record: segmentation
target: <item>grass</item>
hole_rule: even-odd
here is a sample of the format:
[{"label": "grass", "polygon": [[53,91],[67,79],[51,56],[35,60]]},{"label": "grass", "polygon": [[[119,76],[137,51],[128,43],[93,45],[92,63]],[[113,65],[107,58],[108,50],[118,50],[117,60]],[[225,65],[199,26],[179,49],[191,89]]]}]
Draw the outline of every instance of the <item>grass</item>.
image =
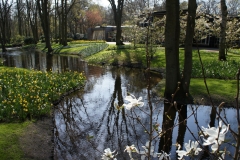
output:
[{"label": "grass", "polygon": [[[229,80],[215,79],[211,79],[209,78],[206,80],[209,91],[213,101],[214,105],[218,105],[222,102],[226,102],[226,105],[229,106],[233,106],[235,103],[235,99],[237,92],[236,85],[237,87],[237,81],[235,80]],[[204,98],[206,104],[208,105],[210,104],[210,100],[204,83],[203,79],[199,78],[193,78],[192,80],[191,78],[190,92],[195,99],[200,102],[199,100],[202,98]]]},{"label": "grass", "polygon": [[23,159],[23,152],[21,149],[19,142],[19,138],[22,134],[24,130],[31,122],[27,121],[26,122],[20,123],[1,123],[0,126],[0,159],[3,160],[18,160]]},{"label": "grass", "polygon": [[[77,54],[82,50],[88,47],[89,46],[96,44],[106,43],[104,42],[106,41],[92,41],[76,40],[78,41],[74,41],[68,42],[68,44],[67,46],[63,46],[58,43],[55,43],[55,42],[51,44],[53,51],[54,49],[53,53],[56,54],[65,54],[72,55]],[[45,43],[39,43],[35,46],[40,50],[45,51]],[[31,44],[30,47],[26,46],[23,48],[31,48]]]}]

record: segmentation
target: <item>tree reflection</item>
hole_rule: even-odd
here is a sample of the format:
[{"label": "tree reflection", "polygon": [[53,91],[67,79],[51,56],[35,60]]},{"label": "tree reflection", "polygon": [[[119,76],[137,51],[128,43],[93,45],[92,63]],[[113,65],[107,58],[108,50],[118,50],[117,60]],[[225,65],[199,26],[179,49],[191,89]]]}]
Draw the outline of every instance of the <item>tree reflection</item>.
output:
[{"label": "tree reflection", "polygon": [[[176,113],[178,113],[178,132],[176,142],[182,146],[183,146],[185,134],[186,134],[187,120],[187,105],[183,105],[177,104],[176,103],[176,108],[171,104],[172,103],[165,102],[164,109],[163,120],[162,125],[162,129],[165,135],[161,136],[159,144],[159,148],[158,152],[164,151],[165,152],[169,154],[172,149],[173,143],[173,130],[176,126],[175,122],[174,122],[176,117]],[[177,107],[178,111],[176,111],[176,109]]]},{"label": "tree reflection", "polygon": [[159,152],[163,151],[167,153],[169,153],[171,151],[172,141],[172,135],[174,127],[174,121],[176,116],[176,112],[175,108],[170,104],[172,103],[165,102],[164,107],[162,127],[164,134],[165,135],[161,136],[159,144]]},{"label": "tree reflection", "polygon": [[180,144],[182,146],[183,146],[185,134],[186,133],[187,121],[187,105],[183,105],[179,106],[180,108],[179,112],[178,110],[179,118],[179,122],[178,120],[179,126],[178,130],[177,143]]}]

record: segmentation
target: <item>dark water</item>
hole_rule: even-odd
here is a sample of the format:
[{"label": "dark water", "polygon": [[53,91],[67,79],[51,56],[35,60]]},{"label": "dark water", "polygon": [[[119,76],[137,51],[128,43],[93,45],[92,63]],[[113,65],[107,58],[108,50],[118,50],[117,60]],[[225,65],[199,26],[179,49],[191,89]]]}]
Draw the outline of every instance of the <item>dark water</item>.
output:
[{"label": "dark water", "polygon": [[[137,69],[89,66],[78,57],[67,57],[55,55],[47,57],[44,53],[25,53],[18,51],[12,51],[4,55],[5,60],[4,65],[9,66],[41,70],[50,70],[61,72],[68,70],[72,70],[80,72],[84,72],[88,80],[83,91],[76,92],[66,97],[57,107],[55,111],[54,152],[55,159],[60,160],[99,160],[104,149],[109,148],[113,151],[114,149],[118,154],[117,159],[129,159],[128,153],[124,152],[125,146],[134,144],[139,150],[143,150],[142,146],[146,143],[147,139],[149,138],[142,125],[149,129],[149,111],[148,102],[147,77],[143,71]],[[172,110],[171,114],[172,124],[175,126],[172,133],[168,130],[169,145],[167,149],[171,155],[172,159],[176,159],[176,146],[172,145],[178,142],[182,143],[191,140],[195,140],[188,129],[189,128],[195,137],[199,138],[197,126],[195,122],[197,120],[200,127],[202,126],[207,127],[211,121],[218,127],[218,122],[211,118],[210,114],[212,109],[208,106],[192,106],[188,105],[186,109],[182,109],[181,115],[182,119],[187,119],[187,127],[183,125],[178,125],[178,113]],[[164,112],[164,108],[161,97],[157,96],[156,91],[159,86],[161,79],[159,75],[151,75],[151,85],[149,89],[151,96],[151,101],[154,109],[153,119],[154,123],[158,123],[162,126],[163,119],[166,119]],[[145,104],[141,109],[144,111],[137,108],[132,111],[123,109],[117,110],[116,106],[120,106],[124,103],[127,92],[131,93],[137,97],[142,96]],[[236,110],[230,108],[226,108],[220,113],[226,117],[233,130],[237,130],[236,115]],[[156,152],[162,148],[163,140],[156,136],[153,142]],[[233,138],[229,132],[225,138],[233,142]],[[135,119],[136,115],[141,119],[141,124]],[[196,118],[192,114],[192,110],[196,111]],[[141,159],[137,155],[135,159]],[[231,149],[229,146],[227,146],[230,151]]]}]

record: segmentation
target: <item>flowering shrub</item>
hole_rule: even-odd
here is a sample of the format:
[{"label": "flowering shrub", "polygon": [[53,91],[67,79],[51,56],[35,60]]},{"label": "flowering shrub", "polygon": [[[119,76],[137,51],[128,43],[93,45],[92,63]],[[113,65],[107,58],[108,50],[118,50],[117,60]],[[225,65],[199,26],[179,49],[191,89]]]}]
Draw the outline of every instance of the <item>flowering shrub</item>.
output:
[{"label": "flowering shrub", "polygon": [[[227,125],[223,124],[222,120],[219,121],[219,126],[217,127],[212,127],[208,126],[208,128],[202,127],[200,130],[200,137],[202,137],[203,144],[200,143],[202,142],[197,141],[193,141],[189,140],[189,142],[184,144],[184,146],[185,150],[180,150],[182,145],[178,144],[175,145],[179,148],[176,151],[179,160],[180,160],[187,156],[192,158],[196,158],[201,152],[205,151],[204,146],[210,146],[211,144],[212,153],[216,157],[218,157],[218,159],[224,159],[226,151],[220,151],[220,146],[225,140],[225,136],[226,134],[229,130],[229,124]],[[131,146],[126,146],[125,150],[123,151],[128,152],[130,159],[130,160],[134,160],[132,154],[133,153],[141,155],[141,160],[149,159],[153,158],[157,158],[160,160],[169,160],[171,159],[170,154],[166,153],[167,152],[162,151],[159,153],[154,152],[154,147],[151,143],[153,139],[151,137],[150,139],[146,144],[145,146],[142,146],[143,150],[142,151],[138,151],[138,150],[133,143]],[[124,107],[128,110],[135,110],[133,109],[137,107],[141,107],[145,104],[140,100],[142,100],[142,96],[137,99],[134,95],[130,94],[125,99],[128,103],[123,104],[123,108]],[[116,156],[117,154],[114,155],[115,151],[113,153],[109,148],[103,151],[106,152],[102,154],[102,159],[107,160],[116,160]],[[168,134],[167,132],[163,132],[161,128],[158,127],[160,126],[155,126],[153,127],[159,137],[163,136],[164,134]],[[146,131],[146,133],[150,134],[151,133]],[[138,120],[140,121],[139,117]]]}]

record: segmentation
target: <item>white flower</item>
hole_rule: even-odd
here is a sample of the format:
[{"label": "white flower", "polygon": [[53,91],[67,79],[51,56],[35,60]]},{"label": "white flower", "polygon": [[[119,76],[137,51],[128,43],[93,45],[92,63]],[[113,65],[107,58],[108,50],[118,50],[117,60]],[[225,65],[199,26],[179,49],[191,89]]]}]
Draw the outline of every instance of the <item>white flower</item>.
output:
[{"label": "white flower", "polygon": [[126,149],[125,148],[124,152],[127,151],[129,154],[131,160],[132,158],[132,152],[134,152],[139,153],[139,152],[135,146],[133,145],[129,146],[126,146]]},{"label": "white flower", "polygon": [[141,107],[145,104],[142,102],[141,103],[142,97],[139,97],[137,100],[134,95],[130,94],[130,96],[126,96],[125,100],[129,101],[131,103],[125,104],[122,105],[126,107],[126,109],[130,110],[132,108],[137,106]]},{"label": "white flower", "polygon": [[[148,154],[149,146],[150,148],[149,144],[149,140],[148,143],[147,141],[145,146],[141,146],[144,148],[144,151],[140,151],[141,156],[142,154],[141,159],[143,160],[146,158],[144,157]],[[150,155],[153,156],[154,155],[155,157],[157,156],[152,153],[154,152],[154,146],[152,145],[150,149]]]},{"label": "white flower", "polygon": [[171,160],[170,155],[171,154],[168,154],[163,151],[161,152],[163,153],[156,153],[156,154],[159,158],[159,160]]},{"label": "white flower", "polygon": [[116,156],[112,154],[116,151],[113,151],[113,152],[109,149],[111,148],[106,148],[108,149],[105,149],[101,159],[105,160],[109,160],[114,159],[112,160],[117,160],[117,159],[113,157]]},{"label": "white flower", "polygon": [[217,149],[218,149],[220,144],[224,141],[225,137],[225,135],[228,131],[229,127],[229,125],[227,126],[223,124],[222,125],[222,121],[219,121],[219,126],[218,128],[212,127],[210,129],[210,126],[207,128],[202,127],[202,130],[205,136],[206,134],[208,137],[207,139],[203,139],[204,141],[203,145],[205,146],[210,145],[212,144],[211,148],[214,153]]},{"label": "white flower", "polygon": [[178,149],[176,152],[177,152],[179,157],[178,159],[182,159],[184,157],[182,156],[187,156],[191,155],[189,156],[198,155],[199,153],[199,151],[203,150],[200,148],[196,148],[198,147],[198,143],[200,143],[196,141],[196,142],[189,140],[189,143],[185,143],[184,146],[186,150],[187,151],[181,150],[179,150],[181,147],[181,145],[178,145]]}]

